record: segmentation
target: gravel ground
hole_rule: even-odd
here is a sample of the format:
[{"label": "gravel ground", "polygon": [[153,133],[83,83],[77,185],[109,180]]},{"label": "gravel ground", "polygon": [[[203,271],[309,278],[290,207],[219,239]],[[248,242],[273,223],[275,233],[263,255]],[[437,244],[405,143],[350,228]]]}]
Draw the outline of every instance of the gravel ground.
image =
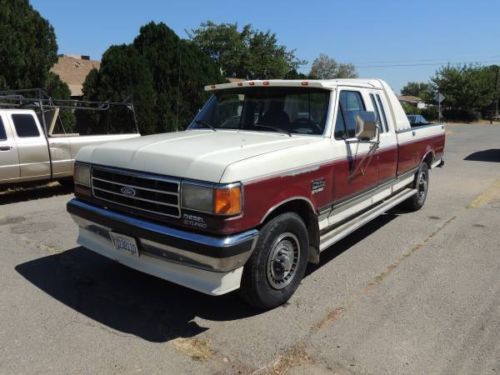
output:
[{"label": "gravel ground", "polygon": [[415,213],[391,212],[377,219],[323,253],[321,265],[310,267],[300,288],[287,305],[264,313],[250,309],[233,294],[216,298],[203,295],[129,269],[77,246],[75,226],[65,211],[65,203],[72,197],[69,191],[55,184],[40,188],[0,193],[0,373],[60,373],[182,373],[399,374],[500,374],[500,193],[500,126],[476,125],[450,125],[447,129],[448,136],[445,168],[432,170],[430,190],[426,207]]}]

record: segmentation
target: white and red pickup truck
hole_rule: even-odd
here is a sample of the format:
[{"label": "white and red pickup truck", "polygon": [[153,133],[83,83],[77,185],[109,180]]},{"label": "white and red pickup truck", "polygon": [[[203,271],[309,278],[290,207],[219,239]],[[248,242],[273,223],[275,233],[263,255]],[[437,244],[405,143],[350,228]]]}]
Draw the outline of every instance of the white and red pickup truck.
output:
[{"label": "white and red pickup truck", "polygon": [[79,226],[78,244],[135,269],[211,295],[220,295],[239,289],[247,302],[259,308],[273,308],[288,300],[301,282],[308,262],[319,262],[320,253],[377,216],[400,204],[411,210],[418,210],[425,202],[429,184],[429,170],[443,164],[445,134],[443,125],[431,125],[412,128],[397,98],[387,84],[380,80],[259,80],[206,86],[213,94],[186,131],[149,136],[84,148],[78,153],[75,168],[75,197],[66,207]]}]

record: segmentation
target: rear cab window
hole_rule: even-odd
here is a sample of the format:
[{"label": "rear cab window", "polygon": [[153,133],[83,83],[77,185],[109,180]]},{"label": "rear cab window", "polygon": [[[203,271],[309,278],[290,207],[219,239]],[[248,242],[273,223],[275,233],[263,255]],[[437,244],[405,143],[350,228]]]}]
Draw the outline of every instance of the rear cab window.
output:
[{"label": "rear cab window", "polygon": [[339,96],[338,111],[336,119],[334,135],[336,139],[342,139],[355,137],[356,127],[356,117],[361,111],[365,111],[366,107],[362,97],[361,92],[352,90],[342,90]]},{"label": "rear cab window", "polygon": [[12,114],[11,116],[17,136],[20,138],[39,137],[40,135],[36,122],[33,116],[29,114]]}]

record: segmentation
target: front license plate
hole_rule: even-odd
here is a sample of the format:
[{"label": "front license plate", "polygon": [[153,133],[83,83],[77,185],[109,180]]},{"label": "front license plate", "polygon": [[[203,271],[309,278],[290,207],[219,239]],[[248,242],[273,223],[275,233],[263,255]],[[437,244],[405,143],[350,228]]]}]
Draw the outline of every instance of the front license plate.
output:
[{"label": "front license plate", "polygon": [[119,251],[123,251],[135,256],[139,256],[139,252],[136,239],[128,236],[112,232],[109,232],[114,248]]}]

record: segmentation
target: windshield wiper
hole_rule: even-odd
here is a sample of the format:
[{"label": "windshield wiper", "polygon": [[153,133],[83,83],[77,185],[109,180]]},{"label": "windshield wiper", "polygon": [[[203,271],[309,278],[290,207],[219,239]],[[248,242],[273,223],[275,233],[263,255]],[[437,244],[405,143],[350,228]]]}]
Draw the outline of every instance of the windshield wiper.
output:
[{"label": "windshield wiper", "polygon": [[286,134],[288,134],[291,138],[292,134],[291,132],[281,128],[273,126],[267,125],[257,124],[253,125],[256,127],[267,128],[275,131],[278,132]]},{"label": "windshield wiper", "polygon": [[212,125],[208,122],[204,120],[195,120],[195,123],[201,125],[205,126],[205,127],[209,128],[215,132],[217,129]]}]

